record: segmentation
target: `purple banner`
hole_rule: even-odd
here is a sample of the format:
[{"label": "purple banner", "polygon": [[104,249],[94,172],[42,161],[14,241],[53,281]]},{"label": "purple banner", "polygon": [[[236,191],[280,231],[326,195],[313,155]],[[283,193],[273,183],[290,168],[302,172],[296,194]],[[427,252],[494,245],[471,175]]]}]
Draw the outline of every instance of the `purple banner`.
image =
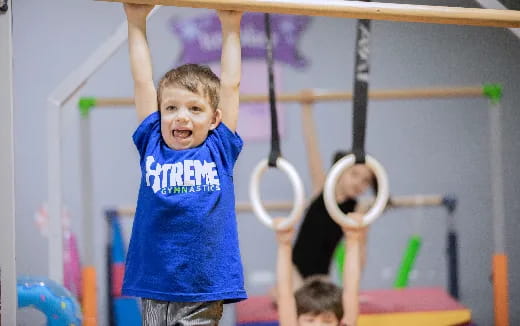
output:
[{"label": "purple banner", "polygon": [[[221,53],[221,33],[220,22],[216,14],[206,14],[204,15],[180,21],[172,19],[171,24],[173,31],[181,40],[183,44],[183,49],[180,56],[177,60],[177,64],[192,62],[197,63],[206,63],[219,62]],[[280,15],[271,15],[271,23],[274,57],[275,61],[284,63],[297,68],[305,68],[309,62],[298,52],[297,45],[310,20],[308,16]],[[255,59],[264,59],[266,55],[266,40],[263,13],[245,13],[242,19],[241,28],[242,60]]]}]

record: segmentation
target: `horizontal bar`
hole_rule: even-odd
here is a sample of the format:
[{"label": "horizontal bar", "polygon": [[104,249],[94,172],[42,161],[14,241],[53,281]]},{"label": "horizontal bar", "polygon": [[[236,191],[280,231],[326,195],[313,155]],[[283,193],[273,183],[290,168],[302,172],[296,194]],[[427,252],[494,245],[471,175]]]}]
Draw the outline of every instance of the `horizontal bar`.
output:
[{"label": "horizontal bar", "polygon": [[[395,196],[390,198],[390,205],[386,208],[410,208],[417,207],[436,206],[440,206],[444,205],[443,200],[444,197],[439,195],[411,195],[409,196]],[[375,200],[371,199],[366,199],[360,201],[357,208],[358,210],[363,212],[368,210]]]},{"label": "horizontal bar", "polygon": [[[293,207],[294,203],[290,201],[267,201],[263,203],[263,205],[267,211],[290,211]],[[237,212],[251,212],[252,210],[252,205],[248,202],[237,202],[235,207]]]},{"label": "horizontal bar", "polygon": [[[439,206],[443,205],[443,196],[437,195],[411,195],[409,196],[396,196],[391,198],[392,208],[405,207]],[[293,202],[289,201],[266,201],[262,203],[267,210],[272,211],[287,211],[291,210],[293,206]],[[117,214],[120,216],[126,216],[133,217],[135,213],[135,208],[129,207],[121,207],[116,209]],[[252,207],[249,202],[237,202],[235,207],[237,212],[252,212]],[[373,202],[370,200],[364,200],[360,202],[360,207],[368,207]]]},{"label": "horizontal bar", "polygon": [[346,18],[381,20],[407,22],[465,25],[500,27],[520,27],[520,11],[506,10],[452,7],[417,5],[337,0],[109,0],[107,1],[149,4],[156,4],[196,8],[204,8],[226,10],[235,10],[247,12],[259,12],[316,16],[322,16]]},{"label": "horizontal bar", "polygon": [[[282,211],[291,210],[293,203],[289,201],[268,201],[263,203],[266,210],[275,211]],[[133,217],[135,214],[135,208],[131,207],[120,207],[115,210],[119,216],[126,216]],[[252,207],[249,202],[237,202],[235,208],[237,212],[252,212]]]},{"label": "horizontal bar", "polygon": [[[483,86],[474,86],[472,87],[454,87],[432,88],[405,89],[397,90],[375,90],[369,92],[369,98],[373,100],[388,100],[411,99],[457,98],[484,97]],[[347,101],[352,100],[352,92],[330,91],[308,90],[292,93],[283,93],[277,94],[277,102],[283,102],[285,103],[298,102]],[[135,104],[133,98],[96,98],[95,103],[95,107],[115,107],[120,106],[131,107]],[[248,103],[269,102],[268,95],[262,94],[242,94],[239,100],[243,103]]]},{"label": "horizontal bar", "polygon": [[[409,89],[389,90],[377,90],[369,91],[369,98],[372,100],[388,100],[411,99],[442,98],[475,97],[484,97],[482,86],[475,86],[471,87],[454,87]],[[327,101],[350,101],[353,97],[351,92],[333,91],[323,91],[310,89],[295,93],[284,93],[277,95],[277,102],[304,102]],[[269,100],[268,95],[259,95],[245,94],[240,97],[241,102],[266,102]]]},{"label": "horizontal bar", "polygon": [[437,195],[416,195],[412,196],[400,196],[392,197],[390,202],[391,207],[413,207],[434,206],[440,206],[444,205],[443,198],[445,197]]}]

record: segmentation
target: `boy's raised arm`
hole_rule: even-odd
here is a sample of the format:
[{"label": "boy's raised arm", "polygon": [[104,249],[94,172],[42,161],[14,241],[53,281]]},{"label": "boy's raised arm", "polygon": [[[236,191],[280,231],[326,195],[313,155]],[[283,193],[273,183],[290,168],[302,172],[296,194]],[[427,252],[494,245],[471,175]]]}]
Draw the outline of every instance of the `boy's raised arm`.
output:
[{"label": "boy's raised arm", "polygon": [[139,121],[141,121],[149,115],[158,110],[157,95],[153,80],[151,56],[146,36],[146,18],[148,14],[153,8],[153,6],[147,5],[138,5],[125,3],[124,7],[128,22],[128,36],[130,59],[131,70],[134,83],[134,100]]},{"label": "boy's raised arm", "polygon": [[[294,231],[292,227],[290,229],[285,231],[277,230],[276,235],[278,244],[277,267],[277,285],[279,322],[280,326],[297,326],[297,310],[292,279],[292,247],[291,243]],[[283,219],[275,219],[275,224],[279,224]]]},{"label": "boy's raised arm", "polygon": [[229,129],[235,132],[238,120],[239,98],[239,90],[241,74],[241,55],[240,32],[240,24],[242,13],[233,11],[218,11],[218,15],[220,19],[222,28],[222,43],[221,66],[221,71],[220,100],[219,107],[222,111],[222,120]]}]

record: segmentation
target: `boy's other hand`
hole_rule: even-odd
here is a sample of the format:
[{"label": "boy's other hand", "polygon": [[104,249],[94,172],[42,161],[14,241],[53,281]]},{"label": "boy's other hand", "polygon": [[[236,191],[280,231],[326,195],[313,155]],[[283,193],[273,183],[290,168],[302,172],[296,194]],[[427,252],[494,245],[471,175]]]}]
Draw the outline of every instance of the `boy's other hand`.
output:
[{"label": "boy's other hand", "polygon": [[273,219],[273,223],[276,233],[277,240],[279,245],[288,244],[290,245],[292,241],[294,232],[294,227],[292,226],[288,227],[290,228],[285,228],[281,230],[279,229],[279,225],[283,223],[286,219],[287,218],[277,217]]},{"label": "boy's other hand", "polygon": [[154,5],[136,4],[124,3],[124,9],[126,14],[129,21],[140,21],[145,20],[147,16],[154,7]]},{"label": "boy's other hand", "polygon": [[217,14],[221,22],[221,24],[240,24],[241,19],[243,12],[230,10],[217,10]]}]

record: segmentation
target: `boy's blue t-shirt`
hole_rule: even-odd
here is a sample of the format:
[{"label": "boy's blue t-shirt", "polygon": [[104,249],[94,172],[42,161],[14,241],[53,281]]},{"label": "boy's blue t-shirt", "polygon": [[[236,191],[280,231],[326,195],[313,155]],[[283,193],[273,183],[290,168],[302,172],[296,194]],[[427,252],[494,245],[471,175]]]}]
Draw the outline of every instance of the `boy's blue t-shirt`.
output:
[{"label": "boy's blue t-shirt", "polygon": [[154,112],[142,122],[133,135],[134,142],[139,152],[142,175],[136,211],[127,257],[123,288],[123,295],[134,296],[158,300],[182,302],[194,302],[222,300],[227,303],[239,301],[247,298],[243,283],[243,271],[240,256],[236,222],[234,189],[232,175],[234,165],[243,144],[241,138],[222,123],[215,129],[209,132],[207,139],[199,147],[182,150],[171,149],[164,142],[161,136],[159,112]]}]

